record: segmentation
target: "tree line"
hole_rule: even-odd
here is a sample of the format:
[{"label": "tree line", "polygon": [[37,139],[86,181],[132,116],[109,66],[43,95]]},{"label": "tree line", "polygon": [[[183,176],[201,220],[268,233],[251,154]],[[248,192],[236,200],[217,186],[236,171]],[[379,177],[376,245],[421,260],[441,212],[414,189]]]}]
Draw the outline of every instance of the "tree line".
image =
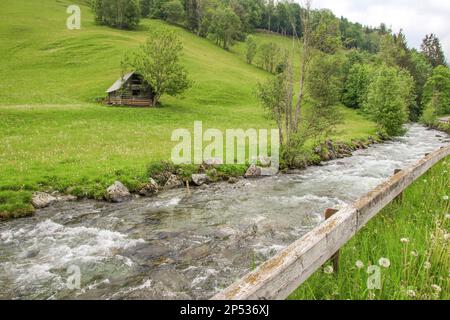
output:
[{"label": "tree line", "polygon": [[[138,27],[140,17],[160,19],[183,27],[199,36],[209,38],[227,50],[235,40],[245,40],[246,35],[260,29],[284,35],[302,37],[304,31],[302,17],[305,11],[298,3],[286,0],[276,2],[272,0],[91,0],[92,6],[97,23],[123,29],[132,29]],[[319,21],[328,20],[335,30],[337,34],[333,41],[340,41],[346,49],[355,48],[374,53],[379,51],[381,38],[383,35],[391,32],[384,23],[375,28],[351,22],[344,17],[338,18],[329,10],[324,9],[320,10],[311,10],[311,25],[313,29],[321,25]]]}]

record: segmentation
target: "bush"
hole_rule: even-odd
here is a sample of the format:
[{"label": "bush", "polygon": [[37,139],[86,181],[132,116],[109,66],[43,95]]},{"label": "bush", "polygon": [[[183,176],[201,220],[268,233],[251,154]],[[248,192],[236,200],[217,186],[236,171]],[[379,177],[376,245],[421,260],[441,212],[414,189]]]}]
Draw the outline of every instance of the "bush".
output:
[{"label": "bush", "polygon": [[123,29],[132,29],[136,28],[139,23],[140,14],[139,1],[137,0],[93,0],[92,4],[92,8],[95,16],[95,20],[97,24],[106,25],[114,28]]}]

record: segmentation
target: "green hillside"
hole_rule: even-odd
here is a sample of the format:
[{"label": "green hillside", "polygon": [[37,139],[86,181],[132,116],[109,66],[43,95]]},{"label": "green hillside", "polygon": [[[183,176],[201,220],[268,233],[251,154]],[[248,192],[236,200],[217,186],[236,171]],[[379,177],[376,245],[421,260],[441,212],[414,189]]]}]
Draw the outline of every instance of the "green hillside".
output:
[{"label": "green hillside", "polygon": [[[216,46],[207,39],[200,38],[180,28],[169,26],[176,29],[184,44],[184,55],[182,60],[195,84],[182,98],[163,97],[161,108],[142,108],[108,107],[95,102],[105,96],[105,91],[120,75],[120,60],[124,52],[135,48],[146,39],[146,30],[167,24],[156,20],[142,20],[139,31],[122,31],[95,25],[89,8],[82,4],[82,30],[70,30],[66,29],[67,7],[74,1],[58,0],[44,0],[40,1],[16,0],[3,3],[0,24],[0,44],[2,76],[0,80],[0,190],[34,190],[50,187],[65,190],[69,187],[81,188],[86,195],[96,192],[115,179],[132,180],[143,175],[145,166],[150,162],[169,158],[172,145],[169,138],[175,128],[192,128],[194,120],[202,120],[205,128],[275,128],[275,124],[267,120],[254,95],[256,84],[269,76],[265,71],[244,62],[242,42],[228,52]],[[351,110],[343,108],[346,120],[339,130],[337,139],[345,140],[364,137],[374,134],[374,124]],[[273,41],[288,47],[292,40],[275,35],[255,34],[258,41]],[[0,213],[3,199],[0,194]]]}]

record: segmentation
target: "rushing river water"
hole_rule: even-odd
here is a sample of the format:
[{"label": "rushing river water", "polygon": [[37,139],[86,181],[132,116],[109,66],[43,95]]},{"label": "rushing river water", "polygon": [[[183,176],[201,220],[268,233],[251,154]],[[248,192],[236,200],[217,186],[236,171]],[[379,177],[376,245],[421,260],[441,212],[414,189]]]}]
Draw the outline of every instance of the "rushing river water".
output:
[{"label": "rushing river water", "polygon": [[[396,168],[404,168],[429,153],[450,142],[445,134],[413,125],[406,136],[393,142],[377,145],[366,150],[358,151],[352,157],[328,162],[324,166],[312,167],[294,174],[277,176],[256,180],[243,180],[233,185],[222,183],[194,189],[190,196],[182,189],[163,193],[153,198],[142,198],[121,204],[86,201],[60,203],[40,211],[33,217],[0,223],[0,298],[79,299],[189,299],[208,298],[309,231],[323,220],[323,213],[326,208],[341,206],[356,199],[389,177]],[[74,278],[80,270],[81,289],[73,289]]]}]

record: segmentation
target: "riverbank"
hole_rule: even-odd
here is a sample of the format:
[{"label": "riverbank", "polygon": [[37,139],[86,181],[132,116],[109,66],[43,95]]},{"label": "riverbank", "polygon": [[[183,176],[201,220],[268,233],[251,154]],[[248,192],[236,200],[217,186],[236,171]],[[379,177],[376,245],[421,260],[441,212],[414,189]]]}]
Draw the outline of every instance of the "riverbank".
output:
[{"label": "riverbank", "polygon": [[[417,299],[434,300],[450,300],[449,274],[450,266],[450,254],[449,237],[450,223],[449,208],[450,157],[447,157],[414,183],[404,192],[402,197],[390,204],[344,247],[340,250],[339,272],[335,272],[330,265],[326,265],[291,295],[290,299],[364,300],[368,299],[385,300]],[[379,289],[370,290],[367,285],[368,279],[373,279],[373,270],[368,275],[367,270],[370,265],[378,266],[381,273]]]},{"label": "riverbank", "polygon": [[[260,178],[264,166],[270,166],[270,160],[260,159],[256,165],[225,165],[215,159],[210,160],[201,165],[178,165],[165,161],[156,161],[148,165],[146,172],[132,177],[126,174],[118,174],[115,179],[115,183],[110,185],[112,178],[106,180],[94,179],[95,184],[85,181],[78,184],[68,181],[61,181],[56,177],[48,181],[43,181],[36,186],[12,187],[10,191],[7,186],[0,187],[0,219],[19,218],[33,215],[35,211],[59,201],[83,199],[89,199],[119,202],[142,196],[146,197],[153,196],[159,192],[177,188],[186,187],[188,193],[190,187],[199,187],[206,184],[227,181],[232,184],[244,178]],[[368,135],[367,139],[352,139],[348,141],[336,141],[329,139],[318,145],[305,150],[294,168],[280,168],[282,172],[286,172],[290,169],[303,169],[312,165],[318,165],[322,162],[349,157],[357,150],[365,149],[374,144],[383,141],[380,137]]]}]

